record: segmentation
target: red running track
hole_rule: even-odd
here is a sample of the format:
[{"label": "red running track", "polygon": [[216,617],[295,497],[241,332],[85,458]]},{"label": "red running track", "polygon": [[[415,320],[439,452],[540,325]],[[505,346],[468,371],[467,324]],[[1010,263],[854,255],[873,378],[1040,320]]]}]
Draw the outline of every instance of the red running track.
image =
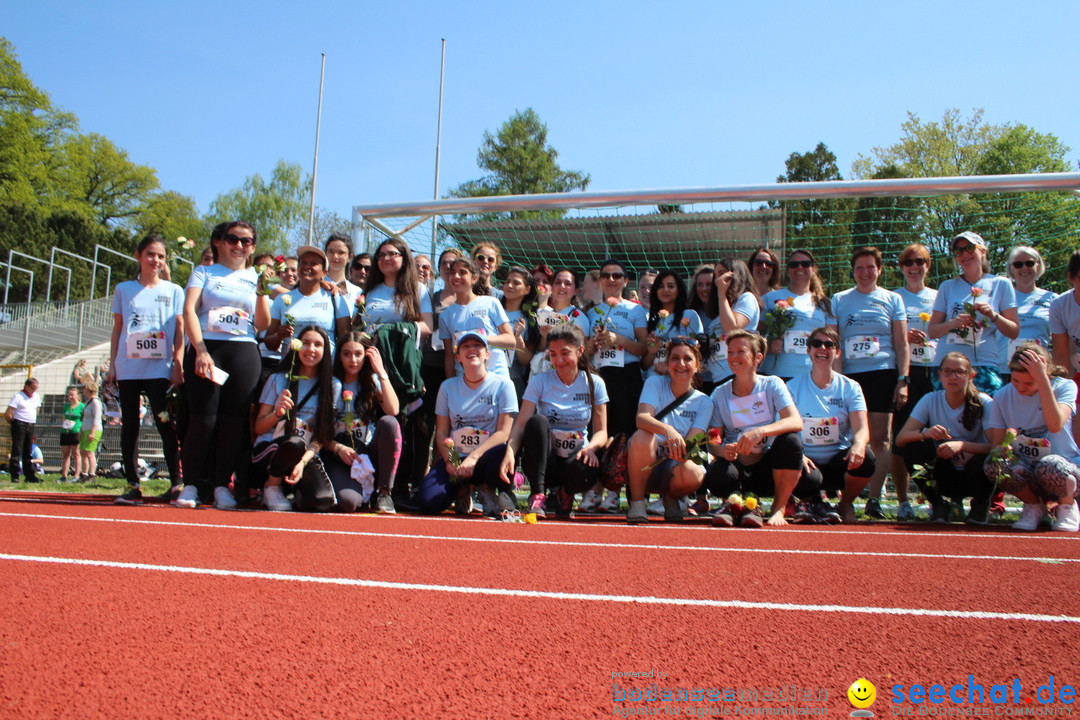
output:
[{"label": "red running track", "polygon": [[[537,526],[451,518],[279,514],[0,501],[0,595],[5,611],[0,620],[0,716],[7,718],[316,717],[398,718],[606,717],[634,710],[687,715],[792,707],[848,716],[847,687],[862,676],[877,685],[876,717],[893,715],[890,686],[975,681],[986,686],[1020,680],[1022,709],[1041,683],[1080,685],[1080,538],[1074,535],[891,525],[747,530],[543,521]],[[615,702],[618,691],[645,689],[657,686],[758,691],[759,702]],[[764,693],[793,685],[818,699],[764,702]],[[663,673],[663,679],[613,677],[639,671]]]}]

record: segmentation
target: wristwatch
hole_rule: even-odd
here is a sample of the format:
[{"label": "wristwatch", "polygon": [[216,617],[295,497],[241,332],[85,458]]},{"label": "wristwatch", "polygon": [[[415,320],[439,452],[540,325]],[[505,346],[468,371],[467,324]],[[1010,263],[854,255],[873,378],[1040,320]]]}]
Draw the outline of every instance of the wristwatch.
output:
[{"label": "wristwatch", "polygon": [[908,382],[909,380],[909,376],[905,375],[901,376],[898,376],[898,381]]}]

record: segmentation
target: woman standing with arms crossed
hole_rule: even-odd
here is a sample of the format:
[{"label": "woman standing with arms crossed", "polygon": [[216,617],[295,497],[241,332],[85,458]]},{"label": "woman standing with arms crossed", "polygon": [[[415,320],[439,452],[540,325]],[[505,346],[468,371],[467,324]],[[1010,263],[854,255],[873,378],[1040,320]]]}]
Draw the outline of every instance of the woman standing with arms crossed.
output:
[{"label": "woman standing with arms crossed", "polygon": [[[269,325],[270,307],[268,296],[259,291],[259,276],[250,264],[257,240],[255,229],[246,221],[233,221],[226,225],[223,238],[213,240],[214,265],[195,267],[185,292],[184,327],[190,344],[184,357],[184,376],[188,399],[189,423],[181,456],[186,478],[204,478],[212,440],[217,438],[212,477],[214,506],[223,509],[235,509],[236,503],[228,487],[231,474],[246,476],[246,460],[250,448],[248,424],[253,391],[259,379],[261,362],[254,334]],[[199,502],[199,489],[193,484],[186,484],[175,505],[193,509]]]},{"label": "woman standing with arms crossed", "polygon": [[113,301],[114,323],[110,347],[110,368],[106,382],[117,381],[122,421],[121,446],[124,473],[128,484],[128,490],[116,499],[117,504],[137,504],[143,500],[137,472],[138,463],[137,448],[140,429],[140,395],[146,393],[163,448],[163,452],[171,480],[170,501],[180,496],[182,482],[178,460],[179,443],[171,420],[161,418],[167,407],[166,396],[169,385],[182,385],[183,327],[183,290],[177,285],[160,279],[160,269],[167,265],[166,245],[163,236],[152,234],[143,238],[134,254],[140,266],[137,279],[120,283],[116,288]]}]

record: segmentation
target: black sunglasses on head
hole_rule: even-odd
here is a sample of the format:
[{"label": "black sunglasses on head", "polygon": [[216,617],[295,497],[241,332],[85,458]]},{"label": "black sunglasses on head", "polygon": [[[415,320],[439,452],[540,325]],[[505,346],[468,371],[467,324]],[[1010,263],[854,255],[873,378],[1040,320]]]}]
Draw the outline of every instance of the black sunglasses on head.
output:
[{"label": "black sunglasses on head", "polygon": [[675,347],[681,345],[698,348],[699,344],[698,339],[687,337],[677,337],[669,340],[667,344],[668,348]]}]

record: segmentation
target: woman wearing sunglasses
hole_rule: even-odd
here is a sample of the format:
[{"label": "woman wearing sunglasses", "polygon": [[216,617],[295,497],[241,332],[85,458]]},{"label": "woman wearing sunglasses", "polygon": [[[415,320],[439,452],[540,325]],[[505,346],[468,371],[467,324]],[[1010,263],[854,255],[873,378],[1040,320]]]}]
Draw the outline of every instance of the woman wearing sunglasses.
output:
[{"label": "woman wearing sunglasses", "polygon": [[781,269],[779,259],[773,251],[767,248],[758,248],[750,257],[747,263],[752,274],[755,292],[759,298],[764,298],[768,293],[781,287]]},{"label": "woman wearing sunglasses", "polygon": [[495,244],[488,242],[482,242],[473,247],[471,255],[480,273],[481,280],[478,295],[490,295],[497,298],[501,298],[502,292],[496,285],[495,275],[501,264],[501,252]]},{"label": "woman wearing sunglasses", "polygon": [[[809,496],[798,495],[803,499],[795,516],[796,520],[832,523],[838,522],[853,523],[855,518],[852,500],[859,495],[875,472],[875,455],[867,446],[870,440],[866,403],[863,390],[856,381],[836,372],[834,366],[841,353],[841,338],[833,327],[825,327],[812,331],[808,342],[812,368],[809,374],[797,376],[787,383],[788,390],[802,416],[803,424],[801,435],[803,455],[801,480],[820,490],[807,489]],[[821,488],[833,498],[838,490],[843,492],[838,514],[820,495]]]},{"label": "woman wearing sunglasses", "polygon": [[246,221],[234,221],[226,225],[223,237],[212,241],[214,265],[194,267],[185,292],[184,327],[189,343],[184,360],[184,374],[189,410],[188,427],[182,449],[181,459],[184,475],[189,481],[174,504],[193,509],[199,501],[199,489],[195,483],[206,476],[212,443],[215,449],[211,477],[215,507],[232,510],[237,504],[228,487],[231,475],[246,476],[246,456],[250,449],[249,418],[252,395],[260,376],[261,361],[255,335],[269,325],[270,307],[268,296],[258,292],[258,276],[251,263],[257,239],[255,229]]},{"label": "woman wearing sunglasses", "polygon": [[[908,382],[908,401],[894,411],[892,422],[892,431],[894,438],[904,426],[915,404],[932,390],[937,341],[929,339],[928,330],[937,290],[927,287],[925,281],[930,269],[932,260],[929,250],[923,244],[915,243],[904,248],[898,258],[898,263],[905,285],[895,291],[903,301],[907,318],[909,355]],[[909,472],[903,458],[893,453],[890,462],[890,471],[896,491],[898,502],[897,519],[902,520],[914,519],[915,513],[908,499]]]},{"label": "woman wearing sunglasses", "polygon": [[666,269],[659,273],[652,287],[647,327],[649,340],[647,351],[642,360],[643,364],[647,369],[647,377],[666,373],[666,347],[670,340],[677,337],[691,337],[696,338],[704,335],[704,326],[698,314],[688,308],[688,294],[686,284],[674,270]]},{"label": "woman wearing sunglasses", "polygon": [[988,420],[993,402],[986,394],[980,392],[973,383],[974,373],[969,359],[961,353],[953,352],[943,358],[937,371],[944,389],[932,392],[920,399],[901,431],[896,436],[897,450],[911,469],[916,463],[933,468],[931,476],[924,475],[916,481],[931,504],[933,522],[948,522],[951,514],[950,499],[962,505],[963,498],[971,497],[967,523],[987,525],[990,499],[995,486],[986,477],[983,467],[991,448],[986,439],[985,424]]},{"label": "woman wearing sunglasses", "polygon": [[1017,338],[1011,339],[999,333],[999,363],[998,370],[1004,382],[1008,382],[1008,363],[1021,343],[1031,341],[1049,349],[1051,341],[1050,320],[1050,306],[1057,294],[1036,285],[1046,270],[1039,250],[1028,246],[1018,246],[1011,249],[1006,266],[1006,275],[1014,283],[1018,317],[1019,329]]},{"label": "woman wearing sunglasses", "polygon": [[[787,265],[789,282],[787,287],[770,291],[762,298],[763,310],[761,325],[768,340],[768,355],[761,366],[763,371],[786,380],[810,370],[810,362],[806,350],[806,344],[810,331],[834,322],[829,301],[817,272],[817,262],[808,249],[798,249],[790,254]],[[769,329],[776,327],[776,319],[780,317],[786,317],[791,321],[789,327],[781,333]]]},{"label": "woman wearing sunglasses", "polygon": [[642,391],[636,417],[637,430],[629,440],[627,462],[629,507],[625,521],[633,524],[647,522],[645,494],[658,494],[662,496],[665,520],[677,522],[684,518],[679,499],[696,492],[704,480],[705,468],[686,457],[686,439],[705,432],[708,426],[711,409],[709,398],[695,388],[702,362],[697,339],[676,336],[669,343],[668,374],[648,377]]},{"label": "woman wearing sunglasses", "polygon": [[861,386],[867,404],[871,447],[878,462],[870,485],[866,513],[870,517],[880,519],[884,517],[878,500],[890,465],[889,431],[892,411],[908,403],[909,352],[905,306],[900,296],[876,285],[883,267],[882,255],[876,247],[861,247],[853,253],[851,265],[856,287],[834,294],[831,307],[836,321],[829,324],[837,330],[841,339],[842,371]]},{"label": "woman wearing sunglasses", "polygon": [[[737,330],[727,335],[728,362],[735,377],[717,388],[711,396],[710,432],[714,428],[720,433],[709,449],[718,458],[709,466],[706,481],[708,489],[715,496],[726,498],[732,493],[741,491],[774,498],[768,524],[786,525],[785,508],[792,497],[811,498],[818,489],[807,482],[799,484],[803,460],[802,445],[799,435],[804,423],[785,384],[779,377],[759,375],[757,371],[764,358],[766,340],[757,334],[743,330]],[[714,516],[714,525],[729,526],[736,522],[745,527],[760,527],[763,523],[761,509],[744,512],[740,518],[733,515],[726,502]]]},{"label": "woman wearing sunglasses", "polygon": [[1015,292],[1008,280],[990,272],[986,242],[980,235],[966,230],[952,239],[952,251],[960,274],[943,282],[939,288],[930,323],[929,334],[932,339],[940,339],[937,353],[940,358],[953,351],[967,355],[976,371],[975,384],[981,391],[992,394],[1003,385],[998,369],[1000,348],[999,333],[1015,340],[1019,331]]}]

